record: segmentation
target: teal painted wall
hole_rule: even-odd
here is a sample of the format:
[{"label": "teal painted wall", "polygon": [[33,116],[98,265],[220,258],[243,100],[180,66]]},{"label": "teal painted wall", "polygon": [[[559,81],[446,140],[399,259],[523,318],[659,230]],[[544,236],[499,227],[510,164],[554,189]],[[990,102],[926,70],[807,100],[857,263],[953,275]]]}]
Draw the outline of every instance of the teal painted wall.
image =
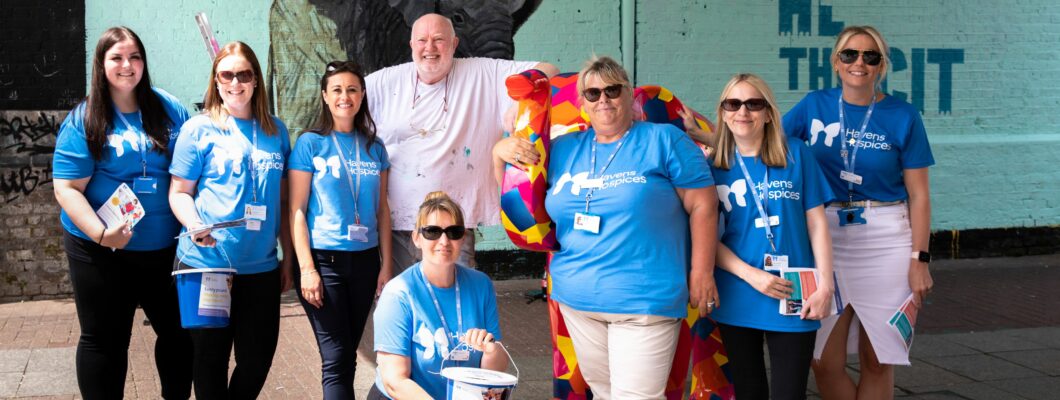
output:
[{"label": "teal painted wall", "polygon": [[[1060,5],[1051,0],[1027,0],[1000,5],[987,0],[945,1],[890,0],[886,1],[753,0],[735,3],[712,0],[677,1],[635,1],[635,83],[668,86],[686,102],[709,116],[722,86],[733,73],[745,71],[761,74],[775,90],[782,108],[790,107],[810,89],[838,83],[822,59],[843,24],[872,24],[880,29],[905,62],[889,74],[888,91],[923,106],[923,116],[938,164],[931,169],[934,230],[1060,226],[1060,128]],[[185,0],[165,3],[96,1],[86,4],[86,47],[90,53],[100,32],[110,25],[126,24],[141,34],[149,50],[154,83],[174,93],[187,105],[200,99],[210,67],[192,15],[207,10],[219,42],[238,39],[248,42],[267,64],[269,0]],[[602,0],[571,1],[546,0],[516,36],[516,58],[551,62],[570,72],[576,70],[591,53],[621,58],[621,2]],[[479,249],[511,248],[498,227],[482,228]],[[822,68],[811,82],[811,55]],[[797,59],[783,54],[806,54]]]}]

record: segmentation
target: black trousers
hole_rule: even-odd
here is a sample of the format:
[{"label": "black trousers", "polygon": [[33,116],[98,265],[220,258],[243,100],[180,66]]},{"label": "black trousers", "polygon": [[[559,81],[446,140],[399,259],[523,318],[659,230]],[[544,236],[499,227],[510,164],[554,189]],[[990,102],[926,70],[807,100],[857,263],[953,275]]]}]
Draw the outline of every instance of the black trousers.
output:
[{"label": "black trousers", "polygon": [[380,256],[377,248],[354,252],[312,249],[313,261],[323,283],[323,306],[319,309],[305,301],[301,294],[300,279],[296,280],[296,288],[302,303],[315,334],[322,362],[322,384],[324,399],[354,399],[353,382],[357,364],[357,351],[373,301],[380,269]]},{"label": "black trousers", "polygon": [[154,251],[112,250],[64,231],[64,243],[70,270],[70,276],[81,332],[76,353],[77,384],[84,399],[119,399],[123,397],[128,365],[128,351],[136,307],[141,305],[157,336],[154,353],[162,390],[161,397],[168,399],[188,399],[191,391],[192,345],[188,332],[180,326],[176,290],[171,275],[176,246]]},{"label": "black trousers", "polygon": [[[738,400],[797,399],[806,399],[806,392],[808,376],[815,343],[816,331],[804,332],[777,332],[719,324],[720,330],[731,368],[736,397]],[[767,381],[763,350],[763,340],[765,340],[769,352],[771,372]]]},{"label": "black trousers", "polygon": [[[194,345],[194,387],[196,399],[256,399],[261,390],[269,372],[277,345],[279,332],[280,274],[278,268],[268,272],[234,276],[231,292],[230,325],[224,328],[191,329],[191,334]],[[235,366],[230,379],[228,373],[229,359],[234,347],[235,353]]]}]

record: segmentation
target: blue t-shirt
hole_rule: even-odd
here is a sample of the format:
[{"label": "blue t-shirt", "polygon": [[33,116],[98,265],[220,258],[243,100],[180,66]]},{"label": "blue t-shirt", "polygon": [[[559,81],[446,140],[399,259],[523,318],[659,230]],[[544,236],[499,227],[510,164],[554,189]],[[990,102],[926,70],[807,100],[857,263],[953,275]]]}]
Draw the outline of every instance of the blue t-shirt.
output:
[{"label": "blue t-shirt", "polygon": [[858,132],[869,107],[845,103],[844,120],[846,132],[840,136],[838,102],[842,89],[834,88],[809,93],[783,117],[783,126],[787,135],[808,142],[838,200],[848,201],[848,183],[840,179],[840,172],[844,169],[843,160],[840,156],[841,140],[847,140],[848,151],[853,155],[853,147],[848,141],[861,135],[860,148],[857,152],[854,173],[864,178],[862,184],[854,186],[853,200],[899,201],[908,198],[902,174],[903,170],[930,167],[934,161],[922,120],[915,107],[892,96],[887,96],[876,104],[871,118],[864,134]]},{"label": "blue t-shirt", "polygon": [[[776,254],[788,256],[788,266],[810,268],[815,266],[806,220],[806,211],[833,200],[833,195],[812,153],[805,143],[793,138],[787,138],[788,157],[786,168],[768,167],[757,157],[742,157],[759,195],[767,185],[768,193],[763,204],[769,216],[779,216],[779,225],[771,227],[777,249]],[[756,228],[755,222],[760,216],[748,183],[737,161],[733,159],[729,171],[711,166],[711,170],[717,185],[719,204],[719,215],[726,225],[720,241],[742,260],[752,266],[763,270],[764,254],[772,252],[764,228]],[[720,305],[711,315],[716,321],[731,325],[771,331],[802,332],[817,330],[820,325],[818,321],[802,320],[797,316],[784,316],[779,313],[779,300],[766,296],[735,275],[719,267],[714,270]],[[769,183],[763,185],[767,167]]]},{"label": "blue t-shirt", "polygon": [[[122,114],[134,130],[130,130],[115,113],[103,150],[103,157],[97,162],[89,151],[84,124],[86,102],[81,103],[69,113],[59,128],[53,160],[53,178],[73,180],[91,177],[84,191],[84,195],[93,210],[98,210],[122,182],[133,188],[135,179],[143,175],[142,156],[146,156],[147,175],[157,180],[157,188],[154,194],[135,193],[146,213],[133,230],[133,234],[125,249],[139,251],[156,250],[172,246],[180,226],[169,207],[168,192],[170,182],[169,167],[173,149],[180,127],[189,117],[188,112],[175,97],[160,89],[153,88],[170,120],[167,152],[161,153],[154,150],[154,144],[143,130],[140,112]],[[72,235],[95,242],[98,238],[90,238],[75,225],[66,212],[62,209],[60,217],[63,228]]]},{"label": "blue t-shirt", "polygon": [[[212,248],[196,246],[188,236],[181,239],[178,248],[178,260],[193,267],[236,268],[239,274],[250,274],[271,271],[277,267],[277,239],[282,211],[280,205],[281,186],[290,149],[287,129],[279,119],[273,117],[278,129],[277,134],[269,135],[252,120],[229,118],[226,131],[214,124],[207,115],[199,115],[188,120],[181,130],[170,169],[171,175],[196,182],[195,206],[203,223],[210,224],[244,218],[245,207],[256,195],[258,203],[266,206],[266,218],[257,232],[241,227],[217,230],[212,233],[218,244]],[[257,125],[257,144],[253,157],[256,172],[252,174],[249,168],[249,156],[253,150],[254,125]]]},{"label": "blue t-shirt", "polygon": [[[677,188],[707,188],[714,184],[705,158],[689,137],[672,125],[636,122],[622,139],[611,143],[596,145],[596,172],[591,178],[603,178],[603,185],[593,192],[589,212],[601,218],[598,234],[574,229],[574,214],[585,211],[585,200],[589,189],[584,186],[589,178],[591,149],[596,137],[594,130],[564,135],[551,142],[546,208],[556,225],[556,235],[562,249],[554,253],[550,267],[553,283],[552,296],[558,301],[580,311],[653,315],[681,318],[687,315],[688,292],[686,275],[690,264],[690,243],[689,216],[676,192]],[[599,171],[613,153],[614,159],[600,177]]]},{"label": "blue t-shirt", "polygon": [[[306,214],[310,237],[310,246],[315,249],[350,251],[360,251],[378,246],[377,212],[380,198],[380,174],[389,168],[388,154],[381,142],[375,141],[367,152],[365,148],[366,137],[358,132],[359,141],[348,133],[339,133],[331,135],[323,135],[313,132],[306,132],[299,137],[292,152],[288,169],[313,173]],[[355,221],[354,197],[350,182],[356,187],[358,174],[360,178],[358,202],[360,223],[368,228],[367,242],[349,240],[348,229]],[[334,135],[342,149],[336,149],[332,138]],[[343,168],[341,164],[343,156],[349,167]],[[354,150],[361,156],[358,165]],[[355,176],[349,177],[349,171]]]},{"label": "blue t-shirt", "polygon": [[[501,337],[495,292],[492,283],[486,274],[460,265],[456,266],[464,328],[459,330],[456,306],[456,285],[446,288],[431,286],[454,337],[449,340],[427,286],[421,265],[418,262],[386,284],[373,314],[375,351],[405,356],[411,359],[411,378],[435,399],[446,399],[446,379],[439,374],[443,361],[469,328],[484,329],[493,334],[495,340],[500,341]],[[482,352],[471,351],[469,360],[462,362],[445,360],[445,367],[480,367]],[[377,368],[375,383],[382,393],[387,394],[380,374]]]}]

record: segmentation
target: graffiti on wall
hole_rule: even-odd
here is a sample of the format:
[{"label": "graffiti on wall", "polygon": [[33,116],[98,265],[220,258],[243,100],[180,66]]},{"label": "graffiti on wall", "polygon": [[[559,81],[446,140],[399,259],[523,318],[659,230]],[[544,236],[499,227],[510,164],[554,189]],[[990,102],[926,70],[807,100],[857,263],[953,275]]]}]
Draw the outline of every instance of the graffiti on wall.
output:
[{"label": "graffiti on wall", "polygon": [[[788,90],[816,90],[840,85],[837,79],[833,84],[833,75],[830,63],[832,39],[845,27],[845,22],[834,20],[833,6],[821,4],[814,10],[811,0],[779,0],[778,5],[778,35],[817,36],[828,39],[822,41],[823,47],[780,47],[778,56],[788,63]],[[937,82],[937,104],[931,107],[939,113],[952,113],[952,106],[954,65],[964,63],[965,49],[953,48],[912,48],[906,49],[890,46],[891,69],[888,73],[889,78],[907,73],[911,83],[909,92],[897,90],[888,90],[888,80],[882,81],[882,89],[895,97],[913,104],[923,113],[929,109],[926,103],[926,80]],[[933,76],[928,75],[928,65],[937,65],[937,74]],[[808,82],[800,82],[800,71],[806,71]],[[816,33],[811,25],[815,16],[817,21]]]},{"label": "graffiti on wall", "polygon": [[[61,2],[61,6],[56,6],[55,2],[5,2],[0,39],[0,110],[48,110],[69,109],[78,103],[83,95],[86,80],[85,73],[85,8],[83,0]],[[54,27],[41,30],[42,26]]]},{"label": "graffiti on wall", "polygon": [[541,0],[439,0],[435,1],[401,0],[378,1],[366,0],[337,1],[329,0],[297,0],[293,1],[273,1],[270,11],[270,41],[269,74],[279,117],[286,122],[293,133],[311,123],[316,114],[319,101],[318,81],[325,63],[339,59],[351,59],[362,65],[368,73],[389,66],[411,61],[409,44],[411,25],[416,19],[427,13],[438,13],[451,18],[460,41],[456,54],[457,58],[477,56],[510,59],[514,56],[514,34],[540,5]]},{"label": "graffiti on wall", "polygon": [[65,115],[66,111],[2,111],[0,115],[0,203],[7,204],[29,195],[41,188],[50,185],[52,178],[51,159],[60,122]]}]

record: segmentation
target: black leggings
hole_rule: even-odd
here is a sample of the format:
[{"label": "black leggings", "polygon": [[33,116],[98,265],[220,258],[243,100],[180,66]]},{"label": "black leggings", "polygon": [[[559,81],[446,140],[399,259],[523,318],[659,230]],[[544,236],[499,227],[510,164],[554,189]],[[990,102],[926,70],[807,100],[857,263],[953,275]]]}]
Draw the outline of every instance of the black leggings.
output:
[{"label": "black leggings", "polygon": [[[231,292],[230,326],[223,328],[192,329],[191,334],[194,344],[194,386],[196,399],[256,399],[261,390],[269,372],[277,345],[279,332],[280,282],[279,269],[268,272],[234,276]],[[236,365],[229,380],[228,372],[229,358],[234,346]]]},{"label": "black leggings", "polygon": [[141,305],[157,336],[154,353],[162,390],[161,397],[169,399],[188,399],[191,391],[192,344],[187,331],[181,328],[175,287],[171,276],[175,247],[152,251],[114,251],[66,232],[63,237],[81,332],[76,353],[77,384],[84,399],[114,399],[123,397],[128,365],[128,351],[136,306]]},{"label": "black leggings", "polygon": [[323,285],[323,306],[319,309],[305,301],[301,294],[300,279],[296,280],[296,289],[314,331],[322,362],[322,384],[324,399],[354,399],[353,382],[357,364],[357,350],[372,306],[380,270],[380,255],[377,247],[362,251],[336,251],[311,249],[313,260]]},{"label": "black leggings", "polygon": [[[737,400],[798,399],[806,399],[806,392],[808,376],[815,343],[816,331],[804,332],[780,332],[718,324],[729,360]],[[771,370],[770,379],[772,384],[767,380],[763,349],[763,338],[768,346]]]}]

